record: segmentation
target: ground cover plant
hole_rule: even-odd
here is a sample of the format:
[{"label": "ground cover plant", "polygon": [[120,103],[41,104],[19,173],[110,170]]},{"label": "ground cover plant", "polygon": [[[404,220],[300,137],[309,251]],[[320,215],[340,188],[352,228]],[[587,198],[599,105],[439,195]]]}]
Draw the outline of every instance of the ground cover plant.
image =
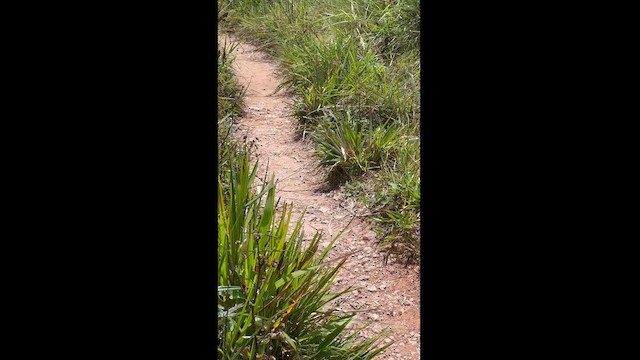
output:
[{"label": "ground cover plant", "polygon": [[408,261],[419,261],[420,183],[420,15],[418,0],[330,0],[321,2],[308,0],[218,0],[227,17],[221,28],[273,55],[281,64],[281,87],[295,96],[290,110],[298,117],[301,138],[314,140],[321,166],[332,180],[347,187],[372,213],[377,225],[382,247],[389,253],[405,256]]},{"label": "ground cover plant", "polygon": [[[285,204],[281,215],[276,214],[275,181],[263,182],[259,194],[253,191],[258,165],[250,166],[247,153],[239,155],[230,162],[228,175],[229,195],[225,196],[221,181],[218,182],[218,285],[218,359],[372,359],[391,344],[377,347],[377,342],[385,334],[381,333],[368,340],[355,341],[354,337],[362,328],[347,334],[346,330],[354,315],[343,313],[331,307],[331,303],[350,289],[337,293],[329,293],[333,280],[349,256],[326,262],[325,258],[337,236],[323,252],[317,252],[321,233],[316,233],[308,246],[303,247],[302,216],[295,222],[291,222],[291,209]],[[291,223],[293,228],[291,234],[287,235]]]}]

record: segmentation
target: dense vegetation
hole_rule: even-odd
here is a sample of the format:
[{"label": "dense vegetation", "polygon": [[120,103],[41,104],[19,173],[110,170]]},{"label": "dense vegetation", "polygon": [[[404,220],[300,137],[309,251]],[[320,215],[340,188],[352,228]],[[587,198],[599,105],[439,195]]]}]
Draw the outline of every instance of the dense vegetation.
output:
[{"label": "dense vegetation", "polygon": [[295,222],[291,235],[287,236],[291,219],[291,211],[285,203],[281,216],[276,215],[274,180],[263,184],[261,192],[256,195],[252,190],[257,170],[257,163],[251,169],[247,154],[237,157],[230,162],[228,175],[229,195],[225,196],[220,181],[218,188],[218,359],[363,359],[371,359],[389,346],[374,347],[384,334],[380,334],[366,341],[357,341],[353,338],[362,329],[357,329],[348,335],[346,330],[354,315],[341,312],[331,307],[331,302],[351,289],[338,293],[329,293],[332,282],[347,259],[346,255],[337,263],[324,261],[336,238],[319,254],[318,247],[321,234],[316,233],[307,247],[303,247],[302,217]]},{"label": "dense vegetation", "polygon": [[372,212],[383,247],[387,252],[405,256],[407,260],[419,260],[420,186],[420,19],[419,0],[218,0],[219,10],[226,20],[220,24],[223,31],[231,32],[274,56],[281,62],[281,87],[290,91],[296,101],[290,107],[299,120],[300,135],[315,142],[320,162],[329,179],[347,190]]},{"label": "dense vegetation", "polygon": [[[302,218],[291,223],[291,209],[285,205],[281,215],[276,214],[274,181],[263,183],[259,193],[253,191],[258,165],[249,165],[249,147],[244,144],[237,144],[230,135],[235,116],[241,113],[242,92],[232,71],[234,44],[219,44],[218,61],[218,188],[217,219],[218,281],[217,286],[218,300],[217,359],[267,360],[286,359],[372,359],[390,345],[376,346],[384,333],[365,341],[358,341],[354,338],[361,329],[346,330],[355,315],[343,313],[332,307],[332,302],[351,289],[336,294],[328,292],[335,277],[347,258],[325,261],[330,245],[322,252],[317,251],[321,234],[315,234],[308,246],[303,247]],[[288,236],[290,224],[294,227]]]},{"label": "dense vegetation", "polygon": [[[419,261],[420,185],[420,119],[419,0],[332,0],[321,2],[306,0],[218,0],[220,30],[230,32],[270,53],[281,62],[281,86],[293,95],[291,110],[298,118],[300,136],[316,143],[320,167],[326,170],[327,177],[347,190],[373,212],[384,250]],[[302,247],[301,218],[292,222],[290,207],[277,216],[273,181],[264,184],[258,194],[251,190],[258,166],[249,164],[250,146],[232,141],[231,126],[241,111],[243,92],[231,70],[234,44],[219,44],[218,61],[218,316],[218,359],[372,359],[385,348],[375,346],[382,335],[364,342],[354,340],[355,333],[346,330],[354,315],[338,312],[330,305],[344,293],[333,294],[328,291],[344,260],[326,262],[326,251],[318,252],[319,233],[314,235],[309,246]]]}]

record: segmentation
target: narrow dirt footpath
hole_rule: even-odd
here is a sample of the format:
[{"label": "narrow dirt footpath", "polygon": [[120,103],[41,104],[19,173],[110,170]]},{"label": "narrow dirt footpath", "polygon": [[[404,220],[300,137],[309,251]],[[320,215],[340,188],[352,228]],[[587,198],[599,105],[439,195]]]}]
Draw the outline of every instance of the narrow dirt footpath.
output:
[{"label": "narrow dirt footpath", "polygon": [[357,312],[356,325],[371,321],[372,325],[361,334],[365,339],[386,328],[390,329],[388,341],[394,340],[394,344],[381,355],[378,359],[420,359],[420,292],[419,271],[417,267],[391,261],[383,266],[383,258],[374,245],[375,235],[366,221],[366,214],[361,214],[354,201],[345,197],[339,190],[323,191],[325,178],[315,172],[317,161],[314,157],[312,144],[295,139],[295,129],[296,119],[289,115],[286,105],[290,100],[284,93],[274,93],[279,82],[276,76],[277,65],[251,45],[240,43],[236,52],[235,71],[241,85],[247,89],[244,104],[245,116],[240,119],[235,134],[237,138],[246,137],[247,141],[255,140],[258,146],[255,154],[260,161],[260,177],[264,174],[268,163],[268,175],[275,174],[277,181],[276,196],[281,198],[280,202],[294,205],[292,219],[298,219],[306,206],[307,210],[304,221],[305,236],[311,236],[317,229],[324,232],[322,247],[326,246],[331,239],[349,224],[350,218],[355,217],[345,232],[336,242],[329,255],[331,259],[359,250],[347,262],[334,283],[334,290],[341,290],[353,285],[358,291],[345,295],[340,307],[347,312]]}]

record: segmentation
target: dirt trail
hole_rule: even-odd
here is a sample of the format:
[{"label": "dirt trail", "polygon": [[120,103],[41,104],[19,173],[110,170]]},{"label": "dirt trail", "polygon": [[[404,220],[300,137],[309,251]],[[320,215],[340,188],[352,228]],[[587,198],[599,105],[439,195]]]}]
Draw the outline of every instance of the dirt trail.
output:
[{"label": "dirt trail", "polygon": [[276,76],[277,65],[253,46],[241,42],[236,52],[235,71],[241,85],[247,89],[244,103],[245,116],[239,120],[235,135],[239,138],[246,136],[247,140],[255,140],[258,145],[256,155],[260,161],[259,174],[263,175],[268,162],[268,175],[274,174],[278,182],[276,191],[282,202],[294,205],[292,219],[298,219],[306,206],[307,211],[304,221],[305,236],[309,236],[319,229],[325,233],[323,247],[355,217],[345,232],[336,242],[329,255],[331,259],[359,250],[345,265],[334,283],[334,290],[340,290],[353,286],[360,289],[345,296],[340,306],[346,312],[358,311],[357,324],[373,321],[372,325],[360,335],[367,338],[385,328],[390,328],[389,340],[396,342],[378,359],[420,359],[420,285],[418,268],[390,261],[387,265],[383,265],[383,257],[377,250],[374,242],[375,235],[361,214],[354,201],[347,198],[338,190],[323,192],[324,178],[315,172],[317,161],[314,157],[312,145],[296,139],[295,130],[296,119],[289,115],[286,105],[290,100],[283,92],[274,93],[279,82]]}]

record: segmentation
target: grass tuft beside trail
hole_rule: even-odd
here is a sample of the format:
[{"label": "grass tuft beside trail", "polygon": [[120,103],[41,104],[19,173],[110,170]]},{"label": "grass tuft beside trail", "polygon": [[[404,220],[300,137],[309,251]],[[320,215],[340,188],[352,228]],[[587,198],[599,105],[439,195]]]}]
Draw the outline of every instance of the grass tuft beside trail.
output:
[{"label": "grass tuft beside trail", "polygon": [[[303,247],[302,221],[304,214],[296,221],[291,221],[292,210],[286,203],[281,214],[276,214],[274,179],[263,183],[259,194],[252,191],[258,167],[257,162],[252,168],[249,164],[249,156],[245,153],[230,160],[228,177],[229,191],[225,196],[220,180],[218,187],[218,305],[218,359],[268,360],[283,359],[373,359],[392,344],[378,346],[386,333],[380,333],[368,340],[355,340],[355,336],[370,323],[348,334],[347,328],[355,314],[347,314],[332,306],[333,302],[352,289],[335,293],[329,292],[335,277],[348,259],[348,254],[334,261],[327,261],[326,256],[339,235],[334,238],[324,251],[319,251],[320,233],[316,233],[307,247]],[[291,235],[287,235],[291,226]]]}]

